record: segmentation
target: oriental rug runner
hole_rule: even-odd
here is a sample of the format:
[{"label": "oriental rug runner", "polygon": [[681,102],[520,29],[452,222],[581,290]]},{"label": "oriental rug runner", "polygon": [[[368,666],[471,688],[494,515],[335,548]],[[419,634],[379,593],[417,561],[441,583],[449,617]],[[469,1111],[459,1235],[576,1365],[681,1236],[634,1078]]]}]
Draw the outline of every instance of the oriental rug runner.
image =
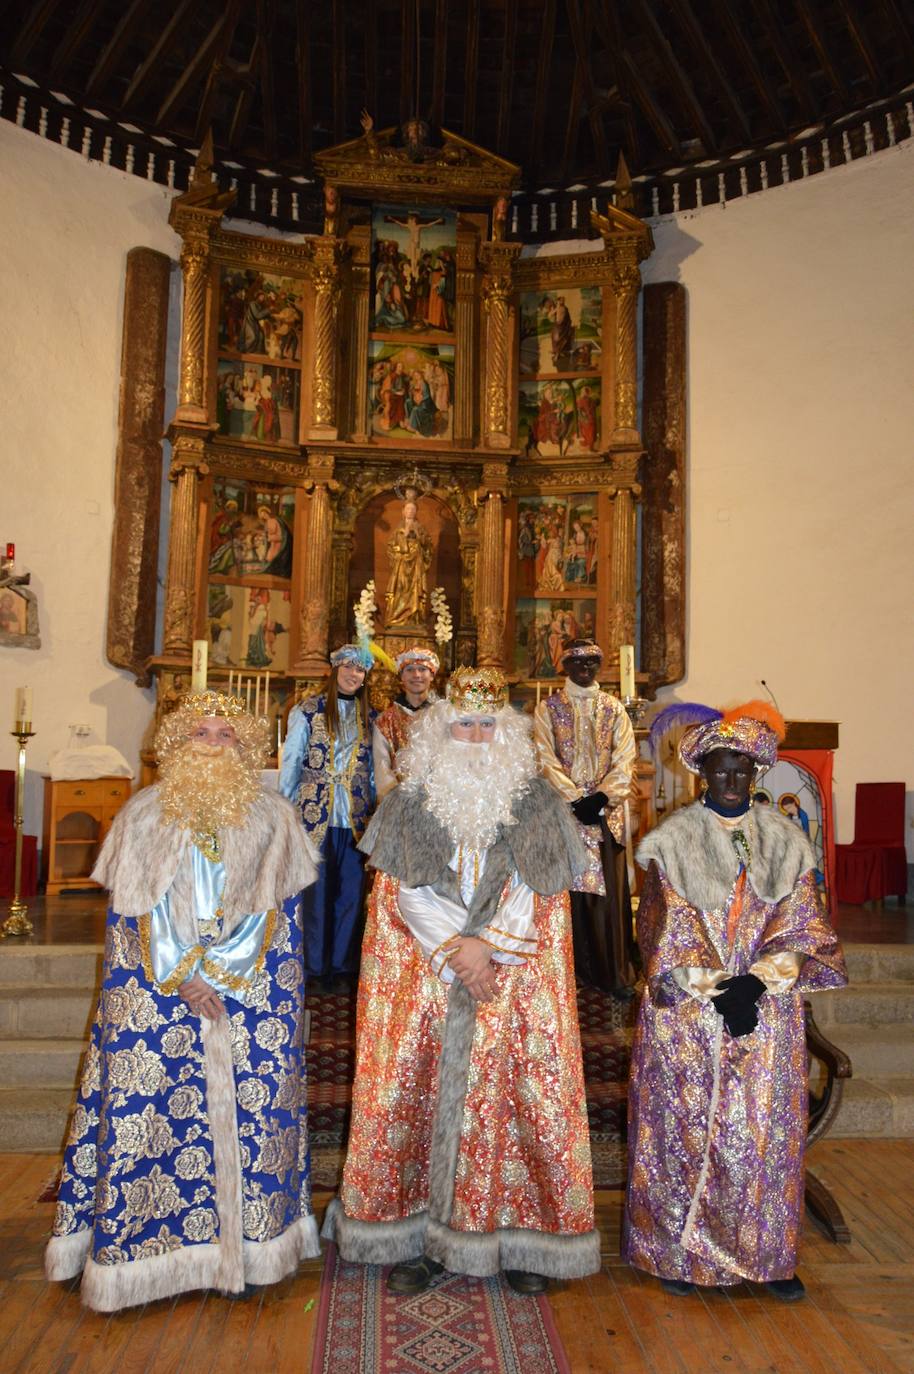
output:
[{"label": "oriental rug runner", "polygon": [[572,1374],[546,1298],[516,1296],[499,1278],[478,1279],[463,1275],[445,1274],[423,1293],[411,1298],[388,1295],[384,1282],[388,1268],[341,1262],[335,1245],[329,1245],[326,1252],[320,1294],[312,1374],[452,1374]]},{"label": "oriental rug runner", "polygon": [[[623,1188],[625,1180],[625,1135],[626,1097],[632,1033],[638,1002],[622,1002],[593,987],[578,988],[578,1007],[596,1188]],[[309,1122],[312,1156],[312,1180],[315,1187],[336,1190],[345,1156],[354,1069],[355,1031],[355,989],[344,993],[313,993],[307,998],[312,1021],[307,1050]]]}]

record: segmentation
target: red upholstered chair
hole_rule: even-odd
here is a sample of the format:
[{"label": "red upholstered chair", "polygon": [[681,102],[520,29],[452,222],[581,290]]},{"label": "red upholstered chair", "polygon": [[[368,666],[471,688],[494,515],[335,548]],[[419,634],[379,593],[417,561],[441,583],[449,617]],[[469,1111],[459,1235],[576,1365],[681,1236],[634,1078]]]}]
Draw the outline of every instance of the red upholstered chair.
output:
[{"label": "red upholstered chair", "polygon": [[[0,897],[6,898],[14,896],[15,860],[15,829],[14,824],[15,802],[15,770],[0,770]],[[37,837],[23,835],[21,886],[20,896],[30,897],[37,893]]]},{"label": "red upholstered chair", "polygon": [[852,845],[836,845],[836,885],[838,900],[855,905],[894,894],[903,902],[906,896],[907,882],[907,864],[904,839],[905,784],[901,782],[857,784],[855,808],[855,836]]}]

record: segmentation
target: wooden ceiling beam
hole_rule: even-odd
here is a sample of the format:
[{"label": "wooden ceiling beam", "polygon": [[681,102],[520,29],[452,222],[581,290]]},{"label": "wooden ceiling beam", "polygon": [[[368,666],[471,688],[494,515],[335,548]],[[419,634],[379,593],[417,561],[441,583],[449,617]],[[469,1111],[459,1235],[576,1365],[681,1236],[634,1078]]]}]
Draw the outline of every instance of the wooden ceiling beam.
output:
[{"label": "wooden ceiling beam", "polygon": [[502,62],[496,130],[495,151],[502,156],[507,156],[510,126],[517,24],[518,0],[506,0],[504,11],[504,32],[502,50]]},{"label": "wooden ceiling beam", "polygon": [[821,13],[815,0],[796,0],[796,7],[823,72],[836,96],[844,103],[848,100],[848,89],[831,56],[826,41],[826,29]]},{"label": "wooden ceiling beam", "polygon": [[535,98],[530,144],[530,159],[529,172],[535,179],[542,162],[548,89],[555,27],[556,0],[544,0],[538,57]]},{"label": "wooden ceiling beam", "polygon": [[194,8],[196,0],[180,0],[155,43],[141,64],[137,67],[120,104],[121,110],[134,109],[145,94],[147,88],[159,74],[159,65],[162,59],[176,42],[188,15]]},{"label": "wooden ceiling beam", "polygon": [[64,36],[58,44],[52,56],[49,69],[50,79],[56,81],[60,78],[86,40],[101,10],[100,0],[82,0]]},{"label": "wooden ceiling beam", "polygon": [[231,0],[229,7],[212,26],[206,37],[186,64],[178,80],[174,83],[157,110],[154,123],[159,126],[167,126],[172,118],[186,100],[194,87],[213,64],[222,48],[227,33],[230,40],[237,18],[238,0]]},{"label": "wooden ceiling beam", "polygon": [[787,123],[779,101],[772,87],[760,67],[742,26],[734,16],[731,7],[730,0],[713,0],[714,9],[722,29],[726,34],[737,55],[738,59],[751,79],[777,131],[787,134]]},{"label": "wooden ceiling beam", "polygon": [[401,0],[401,38],[400,49],[401,71],[400,96],[400,124],[404,124],[418,107],[418,72],[416,68],[416,19],[415,0]]},{"label": "wooden ceiling beam", "polygon": [[[250,60],[243,68],[229,61],[229,49],[234,33],[234,25],[225,27],[223,40],[220,44],[209,70],[197,114],[194,132],[195,143],[201,143],[212,125],[216,104],[221,86],[225,84],[233,85],[239,82],[251,93],[254,85],[259,36],[255,41]],[[228,145],[229,149],[238,151],[238,144],[229,136]],[[236,122],[234,115],[230,125],[234,131]],[[235,114],[239,107],[236,102]]]},{"label": "wooden ceiling beam", "polygon": [[619,58],[624,46],[617,8],[615,0],[603,0],[591,9],[605,48],[613,84],[617,91],[624,112],[625,140],[629,165],[636,168],[641,166],[641,146],[638,127],[634,114],[634,100],[627,79],[627,69]]},{"label": "wooden ceiling beam", "polygon": [[651,126],[662,146],[677,159],[681,158],[682,152],[680,141],[671,122],[662,109],[643,77],[635,61],[627,49],[623,48],[619,55],[625,74],[626,85],[634,102],[638,104],[647,121]]},{"label": "wooden ceiling beam", "polygon": [[583,75],[581,61],[576,59],[569,100],[562,160],[559,178],[563,185],[569,180],[569,172],[578,143],[581,115]]},{"label": "wooden ceiling beam", "polygon": [[718,140],[708,121],[701,104],[687,75],[677,58],[656,16],[649,0],[636,0],[636,8],[646,26],[654,45],[691,122],[694,133],[698,136],[707,155],[714,156],[718,151]]},{"label": "wooden ceiling beam", "polygon": [[[265,153],[270,162],[275,161],[277,150],[277,122],[274,80],[273,55],[275,50],[274,35],[276,16],[276,0],[258,0],[258,31],[260,35],[260,87]],[[231,27],[233,32],[237,19],[237,15]]]},{"label": "wooden ceiling beam", "polygon": [[333,77],[333,94],[332,98],[334,139],[335,144],[342,142],[345,136],[346,124],[346,31],[344,5],[343,0],[333,0],[332,7]]},{"label": "wooden ceiling beam", "polygon": [[885,77],[880,63],[868,39],[865,28],[857,14],[855,5],[848,0],[839,0],[839,6],[852,39],[866,68],[869,79],[875,91],[882,91],[885,87]]},{"label": "wooden ceiling beam", "polygon": [[296,65],[298,98],[297,111],[299,154],[303,170],[310,167],[312,159],[312,122],[311,109],[312,101],[309,16],[310,12],[310,0],[296,0]]},{"label": "wooden ceiling beam", "polygon": [[771,46],[795,95],[803,117],[811,123],[817,123],[821,116],[815,102],[812,97],[806,77],[786,34],[784,27],[774,13],[770,0],[753,0],[754,6],[762,21]]},{"label": "wooden ceiling beam", "polygon": [[[374,118],[378,117],[377,98],[377,0],[367,0],[366,10],[365,55],[365,107]],[[300,0],[300,3],[307,3],[307,0]]]},{"label": "wooden ceiling beam", "polygon": [[748,142],[752,136],[751,126],[744,108],[711,47],[703,27],[696,16],[690,0],[671,0],[673,9],[693,49],[715,82],[729,110],[739,127],[744,139]]},{"label": "wooden ceiling beam", "polygon": [[463,135],[469,139],[474,138],[476,126],[476,104],[478,71],[480,0],[468,0],[466,21],[466,36]]},{"label": "wooden ceiling beam", "polygon": [[10,50],[9,65],[13,68],[24,64],[43,31],[52,14],[59,8],[58,0],[36,0],[21,23],[16,37]]},{"label": "wooden ceiling beam", "polygon": [[148,0],[132,0],[120,18],[109,40],[97,60],[89,77],[86,87],[86,95],[94,95],[102,89],[111,77],[129,45],[139,30],[143,19],[148,11]]},{"label": "wooden ceiling beam", "polygon": [[878,0],[887,24],[894,29],[897,37],[908,60],[914,60],[914,21],[907,18],[896,0]]},{"label": "wooden ceiling beam", "polygon": [[447,56],[447,37],[448,11],[447,0],[435,0],[435,22],[433,60],[432,92],[429,116],[433,126],[440,127],[444,120],[444,103],[446,84]]},{"label": "wooden ceiling beam", "polygon": [[[579,0],[565,0],[576,58],[575,83],[587,112],[593,143],[598,173],[601,178],[607,178],[611,172],[606,136],[601,110],[597,104],[592,72],[590,45]],[[573,106],[569,112],[569,124],[566,133],[566,154],[563,164],[563,180],[567,175],[567,170],[570,164],[568,154],[568,140],[572,117],[577,122],[579,116]]]}]

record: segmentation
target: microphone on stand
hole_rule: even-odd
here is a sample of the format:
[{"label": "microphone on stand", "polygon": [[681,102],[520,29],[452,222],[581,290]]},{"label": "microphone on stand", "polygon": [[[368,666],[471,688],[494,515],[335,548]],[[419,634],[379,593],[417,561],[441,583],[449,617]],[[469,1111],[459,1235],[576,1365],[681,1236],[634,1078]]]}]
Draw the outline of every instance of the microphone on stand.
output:
[{"label": "microphone on stand", "polygon": [[766,679],[759,679],[760,683],[763,687],[780,714],[780,708],[777,699],[765,680]]}]

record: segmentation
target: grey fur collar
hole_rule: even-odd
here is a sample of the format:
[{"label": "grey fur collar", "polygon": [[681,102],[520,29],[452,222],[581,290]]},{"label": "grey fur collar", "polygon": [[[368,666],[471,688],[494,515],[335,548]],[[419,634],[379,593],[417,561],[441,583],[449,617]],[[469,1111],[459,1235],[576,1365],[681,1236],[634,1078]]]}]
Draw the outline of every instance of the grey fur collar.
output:
[{"label": "grey fur collar", "polygon": [[[227,935],[244,915],[278,906],[316,880],[318,857],[293,805],[277,794],[263,790],[253,803],[243,826],[221,830],[218,834],[227,877],[222,902],[224,914],[223,933]],[[91,877],[110,890],[113,908],[122,915],[139,916],[149,911],[169,890],[180,872],[185,875],[191,842],[187,832],[172,824],[162,824],[157,785],[139,791],[116,816]]]},{"label": "grey fur collar", "polygon": [[[646,869],[653,859],[678,893],[699,910],[713,910],[724,906],[738,872],[738,861],[732,841],[713,813],[697,802],[674,813],[645,837],[637,849],[637,862]],[[791,891],[800,876],[816,865],[813,849],[800,828],[768,807],[753,807],[743,820],[753,857],[747,880],[764,902],[777,902]]]},{"label": "grey fur collar", "polygon": [[[504,846],[521,878],[532,890],[546,896],[567,890],[586,865],[586,854],[570,809],[543,778],[532,778],[528,792],[514,802],[513,812],[518,824],[502,828],[488,856],[483,881],[492,865],[494,883],[496,853]],[[448,884],[448,864],[455,847],[447,832],[425,807],[424,794],[401,786],[388,793],[369,824],[358,848],[371,857],[372,866],[399,879],[407,887]],[[486,884],[482,881],[476,898]]]}]

